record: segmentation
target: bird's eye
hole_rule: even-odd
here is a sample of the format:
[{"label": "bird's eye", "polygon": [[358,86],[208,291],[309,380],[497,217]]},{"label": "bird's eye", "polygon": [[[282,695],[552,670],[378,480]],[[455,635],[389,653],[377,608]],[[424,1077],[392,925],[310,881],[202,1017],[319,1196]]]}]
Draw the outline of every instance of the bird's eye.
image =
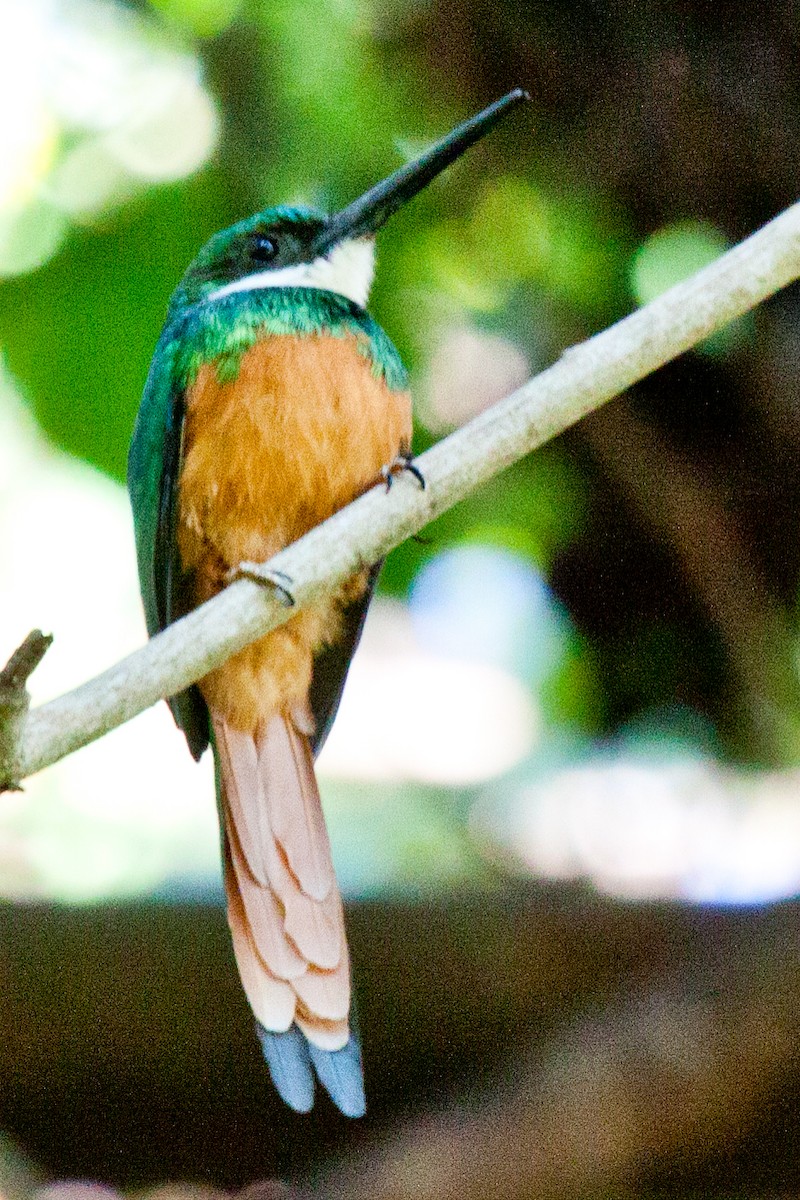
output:
[{"label": "bird's eye", "polygon": [[254,259],[259,262],[270,262],[276,257],[278,250],[278,246],[274,239],[263,235],[256,235],[253,240],[251,252]]}]

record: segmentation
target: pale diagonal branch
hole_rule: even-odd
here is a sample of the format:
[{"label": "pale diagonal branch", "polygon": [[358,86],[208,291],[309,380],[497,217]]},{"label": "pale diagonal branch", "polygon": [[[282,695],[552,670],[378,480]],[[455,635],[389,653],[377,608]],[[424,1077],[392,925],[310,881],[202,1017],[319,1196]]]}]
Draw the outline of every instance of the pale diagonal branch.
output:
[{"label": "pale diagonal branch", "polygon": [[[492,476],[579,420],[583,416],[800,276],[800,202],[706,268],[599,335],[566,351],[557,363],[415,460],[428,483],[423,492],[411,477],[400,478],[388,494],[383,487],[375,488],[272,559],[269,566],[290,576],[298,606],[303,606],[335,587],[361,567],[373,563]],[[242,647],[287,620],[294,613],[257,584],[243,579],[163,632],[138,651],[79,688],[29,713],[16,757],[19,779],[32,774],[116,727],[165,696],[175,694],[216,667]]]}]

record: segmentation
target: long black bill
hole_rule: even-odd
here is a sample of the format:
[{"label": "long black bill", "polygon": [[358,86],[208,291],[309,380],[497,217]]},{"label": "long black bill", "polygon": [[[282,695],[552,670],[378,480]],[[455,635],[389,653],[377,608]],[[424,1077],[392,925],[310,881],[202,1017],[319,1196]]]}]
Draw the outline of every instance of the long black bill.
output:
[{"label": "long black bill", "polygon": [[328,220],[319,240],[317,252],[322,253],[329,247],[347,237],[352,238],[376,232],[392,214],[425,187],[440,173],[471,146],[486,135],[504,116],[522,102],[530,98],[527,92],[520,88],[516,88],[459,126],[415,161],[405,165]]}]

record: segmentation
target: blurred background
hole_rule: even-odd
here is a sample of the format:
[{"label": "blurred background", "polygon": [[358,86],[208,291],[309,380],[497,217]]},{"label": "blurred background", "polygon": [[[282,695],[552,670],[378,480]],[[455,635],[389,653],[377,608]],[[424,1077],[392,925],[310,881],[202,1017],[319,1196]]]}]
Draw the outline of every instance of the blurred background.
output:
[{"label": "blurred background", "polygon": [[[350,921],[368,1079],[369,1118],[348,1124],[323,1099],[309,1118],[291,1116],[273,1095],[236,977],[222,906],[210,762],[194,765],[163,704],[0,799],[0,1195],[13,1199],[102,1200],[116,1187],[181,1200],[275,1176],[341,1196],[787,1196],[798,1192],[800,941],[800,663],[798,579],[800,303],[792,288],[482,489],[390,557],[319,773]],[[797,5],[747,6],[701,0],[579,0],[571,5],[409,0],[0,0],[0,660],[38,625],[56,640],[30,684],[36,703],[75,686],[144,640],[124,475],[129,434],[169,296],[194,253],[216,229],[277,201],[340,206],[510,86],[527,86],[534,100],[419,197],[381,235],[372,310],[412,369],[419,450],[482,410],[560,354],[709,261],[794,200],[800,171]]]}]

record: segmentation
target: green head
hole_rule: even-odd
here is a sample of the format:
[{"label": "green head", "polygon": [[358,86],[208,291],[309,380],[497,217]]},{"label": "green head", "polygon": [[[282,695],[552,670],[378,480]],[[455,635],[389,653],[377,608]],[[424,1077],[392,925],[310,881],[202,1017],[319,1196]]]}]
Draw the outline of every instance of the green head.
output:
[{"label": "green head", "polygon": [[235,293],[269,287],[314,287],[342,294],[365,307],[374,269],[374,235],[388,218],[488,131],[511,109],[528,97],[522,89],[516,89],[458,127],[414,162],[405,165],[344,209],[330,216],[311,209],[283,207],[269,209],[216,234],[203,248],[186,273],[172,301],[171,310]]}]

